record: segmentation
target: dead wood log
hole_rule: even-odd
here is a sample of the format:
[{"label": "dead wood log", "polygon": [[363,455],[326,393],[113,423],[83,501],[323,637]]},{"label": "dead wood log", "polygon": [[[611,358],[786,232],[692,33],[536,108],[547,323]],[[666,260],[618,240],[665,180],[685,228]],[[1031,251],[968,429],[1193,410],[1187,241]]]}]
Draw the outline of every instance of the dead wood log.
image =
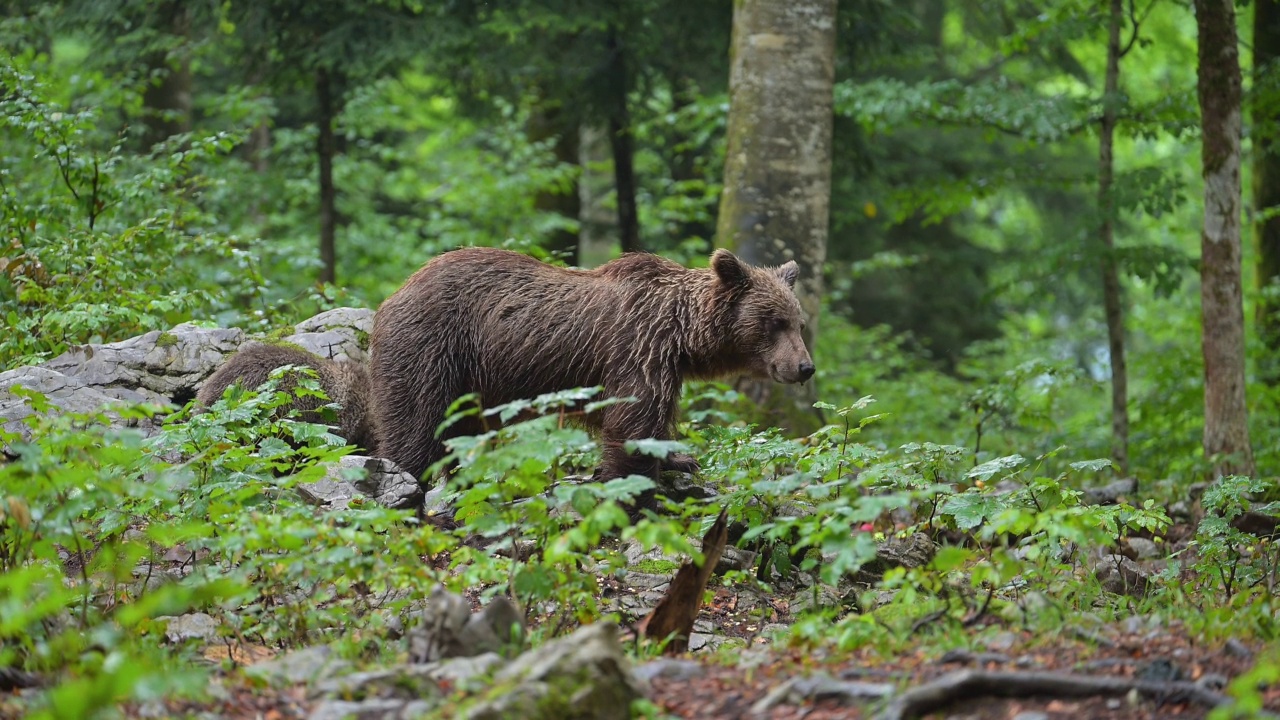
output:
[{"label": "dead wood log", "polygon": [[945,675],[933,681],[911,689],[899,695],[877,716],[875,720],[906,720],[937,711],[964,700],[985,697],[1023,698],[1030,697],[1070,698],[1081,697],[1112,697],[1125,695],[1134,690],[1146,697],[1166,702],[1188,702],[1207,707],[1214,707],[1230,702],[1229,698],[1193,682],[1136,680],[1128,678],[1080,675],[1054,672],[1032,672],[1026,673],[999,671],[962,670]]},{"label": "dead wood log", "polygon": [[646,637],[660,640],[671,635],[671,639],[664,649],[665,654],[679,654],[687,651],[689,638],[702,603],[703,592],[711,575],[723,552],[728,536],[726,511],[722,510],[716,521],[703,537],[701,552],[705,555],[701,566],[691,562],[681,565],[667,591],[652,611],[638,626],[639,633]]}]

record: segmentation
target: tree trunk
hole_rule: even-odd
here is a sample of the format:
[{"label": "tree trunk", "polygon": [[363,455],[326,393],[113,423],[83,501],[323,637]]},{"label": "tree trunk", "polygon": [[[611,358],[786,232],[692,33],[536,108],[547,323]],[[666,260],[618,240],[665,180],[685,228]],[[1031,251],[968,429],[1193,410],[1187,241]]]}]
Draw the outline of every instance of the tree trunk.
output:
[{"label": "tree trunk", "polygon": [[1205,409],[1204,450],[1207,460],[1213,463],[1215,476],[1234,473],[1252,474],[1254,467],[1248,432],[1245,385],[1240,220],[1241,183],[1240,172],[1242,92],[1233,0],[1194,0],[1198,34],[1198,91],[1202,130],[1202,170],[1205,200],[1201,263],[1202,345],[1205,367]]},{"label": "tree trunk", "polygon": [[[707,154],[707,149],[677,124],[670,129],[673,135],[670,145],[673,149],[669,162],[669,171],[674,182],[681,186],[700,179],[696,159]],[[671,90],[672,100],[671,113],[677,117],[692,104],[692,100],[697,94],[697,89],[689,78],[670,71],[667,79]],[[699,238],[712,243],[715,230],[711,218],[703,219],[684,218],[679,222],[676,239],[679,243],[692,238]]]},{"label": "tree trunk", "polygon": [[335,108],[332,77],[327,69],[321,67],[316,73],[317,108],[318,112],[317,123],[319,127],[317,146],[319,169],[320,256],[322,265],[319,280],[323,283],[336,283],[336,272],[335,234],[336,230],[336,194],[333,179],[333,159],[336,152],[334,133]]},{"label": "tree trunk", "polygon": [[610,26],[607,37],[607,47],[609,54],[609,87],[614,94],[608,120],[608,126],[614,164],[615,188],[621,250],[625,253],[643,250],[640,239],[633,160],[633,140],[628,105],[629,86],[624,52],[615,27]]},{"label": "tree trunk", "polygon": [[177,42],[173,49],[158,50],[148,54],[145,61],[149,72],[149,78],[143,93],[143,119],[146,129],[144,140],[148,148],[174,135],[189,131],[192,108],[192,78],[186,40],[190,31],[189,10],[181,0],[166,0],[156,10],[158,33],[173,37]]},{"label": "tree trunk", "polygon": [[[795,291],[809,319],[806,340],[811,348],[818,327],[829,224],[836,0],[739,0],[735,2],[731,48],[730,100],[724,185],[717,224],[717,242],[753,264],[778,265],[794,258],[802,269]],[[811,427],[817,418],[811,407],[814,393],[811,387],[790,389],[765,383],[739,383],[741,388],[768,409],[774,421],[796,432]]]},{"label": "tree trunk", "polygon": [[[548,236],[546,248],[571,266],[578,266],[580,262],[580,221],[581,203],[579,182],[576,175],[572,182],[563,187],[542,189],[535,197],[534,206],[539,211],[555,213],[571,221],[573,227],[556,229]],[[543,99],[533,108],[528,121],[527,133],[531,142],[538,143],[554,139],[553,151],[558,164],[579,166],[579,130],[576,122],[569,121],[561,107]]]},{"label": "tree trunk", "polygon": [[[1280,385],[1280,294],[1280,234],[1280,142],[1280,118],[1268,113],[1276,104],[1277,83],[1266,79],[1280,71],[1280,0],[1254,0],[1253,59],[1253,149],[1253,209],[1260,217],[1256,224],[1256,238],[1258,250],[1257,283],[1262,293],[1258,303],[1258,325],[1266,351],[1260,370],[1263,380],[1272,385]],[[1266,217],[1265,213],[1278,213],[1272,217]]]},{"label": "tree trunk", "polygon": [[1119,91],[1120,32],[1123,21],[1123,0],[1110,0],[1107,53],[1100,138],[1098,204],[1101,221],[1100,226],[1102,282],[1111,374],[1112,460],[1120,474],[1128,474],[1128,451],[1129,417],[1127,405],[1127,371],[1125,355],[1125,335],[1121,289],[1114,250],[1114,225],[1116,214],[1112,189],[1114,173],[1113,149],[1118,107],[1122,100]]}]

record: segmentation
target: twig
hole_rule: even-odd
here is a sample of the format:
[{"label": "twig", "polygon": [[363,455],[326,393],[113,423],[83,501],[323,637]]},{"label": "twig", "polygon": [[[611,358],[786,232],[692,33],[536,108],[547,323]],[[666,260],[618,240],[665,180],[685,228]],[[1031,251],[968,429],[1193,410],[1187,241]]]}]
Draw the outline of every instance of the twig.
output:
[{"label": "twig", "polygon": [[985,616],[988,610],[995,593],[995,585],[993,584],[988,587],[988,593],[982,605],[974,615],[962,621],[962,627],[968,628],[974,625]]}]

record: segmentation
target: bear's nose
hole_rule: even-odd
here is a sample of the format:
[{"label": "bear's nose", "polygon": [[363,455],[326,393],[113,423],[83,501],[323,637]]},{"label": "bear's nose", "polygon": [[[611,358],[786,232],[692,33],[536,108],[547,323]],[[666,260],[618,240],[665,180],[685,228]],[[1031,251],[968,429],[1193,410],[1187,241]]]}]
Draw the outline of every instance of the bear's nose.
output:
[{"label": "bear's nose", "polygon": [[801,382],[807,381],[809,379],[815,374],[815,367],[813,363],[809,361],[804,361],[800,363],[798,370]]}]

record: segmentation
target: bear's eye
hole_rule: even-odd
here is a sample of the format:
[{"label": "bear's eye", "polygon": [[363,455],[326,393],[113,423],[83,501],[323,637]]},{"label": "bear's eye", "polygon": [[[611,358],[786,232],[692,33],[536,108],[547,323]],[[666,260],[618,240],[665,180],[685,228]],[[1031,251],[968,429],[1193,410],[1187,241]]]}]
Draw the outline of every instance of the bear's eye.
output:
[{"label": "bear's eye", "polygon": [[780,333],[786,330],[788,325],[787,319],[779,318],[774,318],[769,321],[769,331],[775,333]]}]

